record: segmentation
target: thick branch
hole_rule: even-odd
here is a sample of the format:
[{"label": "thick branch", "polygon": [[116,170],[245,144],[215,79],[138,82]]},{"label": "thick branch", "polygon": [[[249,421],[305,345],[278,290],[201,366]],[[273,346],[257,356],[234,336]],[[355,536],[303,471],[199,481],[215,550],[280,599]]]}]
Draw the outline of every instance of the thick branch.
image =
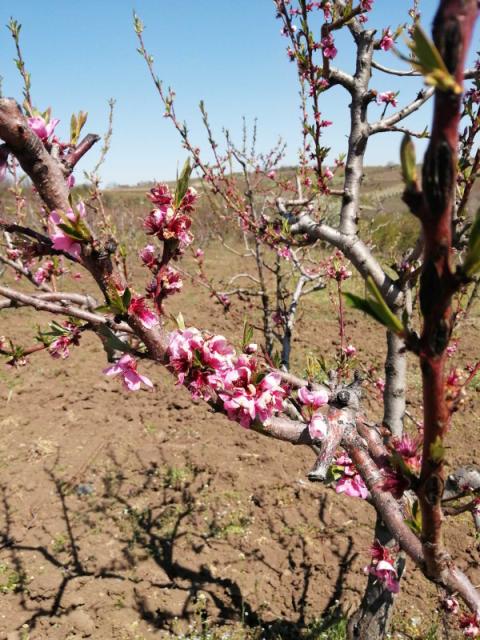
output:
[{"label": "thick branch", "polygon": [[425,90],[422,90],[414,100],[398,111],[390,116],[369,125],[369,134],[371,135],[390,130],[401,121],[416,111],[434,95],[434,88],[432,87]]},{"label": "thick branch", "polygon": [[[68,304],[62,304],[51,301],[47,298],[59,299],[63,294],[40,294],[35,296],[22,293],[14,290],[8,287],[0,286],[0,294],[14,303],[23,306],[30,306],[39,311],[44,311],[61,315],[75,317],[88,322],[94,325],[104,324],[115,329],[120,331],[131,332],[131,328],[126,323],[118,323],[102,315],[81,309],[76,306]],[[82,296],[76,299],[83,304],[88,301],[88,297]],[[66,294],[65,298],[72,300],[73,294]]]},{"label": "thick branch", "polygon": [[39,137],[30,128],[27,120],[16,101],[11,98],[2,98],[0,102],[0,137],[8,146],[11,152],[15,155],[24,171],[29,175],[38,191],[40,196],[50,210],[59,209],[65,211],[69,209],[68,190],[61,164],[49,154]]},{"label": "thick branch", "polygon": [[364,279],[371,276],[390,305],[398,304],[402,294],[400,290],[382,268],[363,241],[356,236],[346,235],[334,228],[312,219],[308,213],[302,213],[291,227],[292,234],[304,234],[311,240],[322,240],[331,244],[342,251],[357,269]]}]

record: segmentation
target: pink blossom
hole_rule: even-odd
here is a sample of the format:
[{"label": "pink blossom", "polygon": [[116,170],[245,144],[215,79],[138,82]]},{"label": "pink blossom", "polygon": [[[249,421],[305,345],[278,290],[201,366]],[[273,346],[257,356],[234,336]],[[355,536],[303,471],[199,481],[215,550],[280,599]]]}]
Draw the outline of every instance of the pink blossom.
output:
[{"label": "pink blossom", "polygon": [[410,481],[402,474],[397,470],[389,466],[385,466],[382,470],[384,478],[381,486],[382,490],[390,492],[395,498],[400,499],[406,490],[410,488]]},{"label": "pink blossom", "polygon": [[272,314],[272,320],[276,326],[278,326],[282,325],[283,321],[283,317],[282,313],[278,310]]},{"label": "pink blossom", "polygon": [[276,177],[276,172],[273,170],[272,170],[267,173],[267,177],[272,180],[274,180]]},{"label": "pink blossom", "polygon": [[197,248],[194,255],[195,255],[195,258],[200,262],[202,262],[205,254],[204,255],[204,251],[200,248]]},{"label": "pink blossom", "polygon": [[399,584],[398,575],[393,565],[389,562],[381,559],[377,564],[370,567],[368,571],[371,574],[377,577],[380,581],[384,583],[387,590],[393,593],[398,593],[400,588]]},{"label": "pink blossom", "polygon": [[306,386],[298,389],[298,398],[302,404],[315,410],[328,403],[329,397],[327,389],[323,387],[319,389],[309,390]]},{"label": "pink blossom", "polygon": [[173,196],[170,191],[168,185],[164,184],[158,184],[153,188],[152,188],[147,196],[159,209],[165,209],[171,206],[173,200]]},{"label": "pink blossom", "polygon": [[229,344],[224,336],[216,335],[206,340],[203,344],[201,352],[203,362],[208,366],[216,370],[224,370],[232,367],[232,359],[235,354],[233,346]]},{"label": "pink blossom", "polygon": [[10,260],[15,261],[19,259],[21,257],[22,253],[19,249],[13,249],[7,248],[6,252],[7,256]]},{"label": "pink blossom", "polygon": [[191,244],[193,237],[189,230],[191,226],[191,217],[181,213],[180,210],[176,211],[171,207],[161,207],[163,208],[152,210],[144,221],[144,228],[147,234],[152,235],[156,235],[159,239],[164,241],[171,240],[178,240],[182,249]]},{"label": "pink blossom", "polygon": [[372,9],[374,0],[361,0],[361,6],[362,10],[367,11],[373,10]]},{"label": "pink blossom", "polygon": [[194,352],[202,348],[204,340],[200,332],[195,328],[175,331],[171,333],[167,353],[170,367],[177,373],[179,383],[183,384],[185,377],[189,372],[193,364]]},{"label": "pink blossom", "polygon": [[447,596],[441,600],[441,605],[443,610],[448,613],[454,615],[458,614],[459,608],[459,604],[457,599],[453,596]]},{"label": "pink blossom", "polygon": [[153,298],[158,306],[160,306],[163,298],[176,293],[182,289],[183,285],[181,274],[168,264],[161,268],[157,275],[147,287],[147,296]]},{"label": "pink blossom", "polygon": [[123,379],[123,384],[126,389],[132,391],[136,391],[140,389],[142,383],[149,388],[153,388],[153,384],[149,378],[137,372],[137,363],[134,357],[129,354],[125,354],[114,364],[103,371],[104,374],[110,376],[121,376]]},{"label": "pink blossom", "polygon": [[392,33],[390,29],[385,29],[382,35],[382,38],[380,42],[380,48],[385,51],[387,51],[391,49],[394,45],[394,41],[392,37]]},{"label": "pink blossom", "polygon": [[81,333],[78,326],[68,321],[66,321],[63,326],[65,333],[57,337],[49,344],[48,349],[49,354],[54,358],[59,358],[66,359],[70,355],[69,348],[72,345],[78,345],[79,343]]},{"label": "pink blossom", "polygon": [[398,94],[392,91],[389,91],[378,94],[376,99],[378,104],[382,104],[383,103],[387,105],[392,105],[393,107],[397,107],[397,102],[396,98]]},{"label": "pink blossom", "polygon": [[328,430],[328,425],[323,415],[319,412],[313,414],[308,427],[309,433],[313,440],[323,440],[327,434]]},{"label": "pink blossom", "polygon": [[353,357],[357,353],[357,349],[351,344],[350,344],[343,348],[343,351],[348,358]]},{"label": "pink blossom", "polygon": [[54,270],[54,263],[51,261],[47,261],[43,266],[39,267],[33,275],[32,278],[35,283],[39,286],[46,280],[50,278]]},{"label": "pink blossom", "polygon": [[344,493],[351,497],[358,497],[365,499],[369,496],[369,491],[360,475],[358,473],[350,458],[345,453],[336,459],[336,466],[342,469],[343,475],[337,482],[335,489],[337,493]]},{"label": "pink blossom", "polygon": [[149,309],[146,303],[146,299],[143,297],[133,297],[129,305],[128,309],[128,313],[138,318],[143,326],[147,329],[150,329],[157,325],[159,321],[155,313]]},{"label": "pink blossom", "polygon": [[231,301],[227,294],[220,293],[219,295],[218,293],[218,298],[221,303],[225,309],[227,311],[231,304]]},{"label": "pink blossom", "polygon": [[276,373],[268,373],[261,381],[257,388],[257,393],[255,403],[255,411],[257,419],[264,424],[268,424],[270,419],[276,411],[281,411],[283,407],[283,402],[286,392],[282,385],[280,375]]},{"label": "pink blossom", "polygon": [[470,638],[475,638],[480,636],[480,620],[478,616],[472,613],[473,614],[465,614],[461,617],[460,622],[460,627],[463,631],[464,636]]},{"label": "pink blossom", "polygon": [[326,180],[329,180],[333,179],[334,175],[332,171],[328,168],[327,168],[323,171],[323,175]]},{"label": "pink blossom", "polygon": [[48,350],[50,354],[53,358],[59,358],[66,359],[70,355],[69,348],[71,344],[71,338],[66,335],[65,336],[61,336],[56,339],[49,345]]},{"label": "pink blossom", "polygon": [[48,122],[41,116],[35,116],[27,119],[29,126],[40,139],[45,142],[49,139],[60,120],[56,119],[53,119]]},{"label": "pink blossom", "polygon": [[450,344],[448,346],[446,350],[447,357],[451,357],[457,352],[458,348],[458,341],[454,340],[452,340]]},{"label": "pink blossom", "polygon": [[338,281],[338,282],[346,280],[352,276],[352,272],[348,270],[342,262],[344,258],[343,254],[339,251],[336,251],[333,255],[328,258],[326,265],[326,275],[330,278]]},{"label": "pink blossom", "polygon": [[344,476],[338,480],[335,489],[337,493],[344,493],[350,497],[358,497],[365,500],[369,495],[369,491],[360,475],[356,474],[353,476]]},{"label": "pink blossom", "polygon": [[393,446],[396,452],[400,455],[407,466],[415,473],[420,471],[422,459],[421,450],[421,443],[418,438],[414,438],[405,433],[400,439],[396,438],[393,439]]},{"label": "pink blossom", "polygon": [[332,15],[331,12],[331,2],[325,2],[321,7],[324,13],[324,18],[327,22],[331,17]]},{"label": "pink blossom", "polygon": [[258,349],[258,345],[255,343],[249,343],[244,347],[244,351],[245,353],[250,355],[256,353]]},{"label": "pink blossom", "polygon": [[452,368],[449,373],[446,380],[446,386],[454,388],[460,386],[462,377],[462,373],[461,369],[457,368]]},{"label": "pink blossom", "polygon": [[333,36],[330,34],[323,38],[321,42],[321,46],[323,50],[323,55],[328,59],[333,59],[337,54],[337,49],[335,48]]},{"label": "pink blossom", "polygon": [[73,174],[70,174],[67,179],[66,182],[68,188],[71,189],[75,186],[75,178]]},{"label": "pink blossom", "polygon": [[391,593],[399,593],[399,581],[397,572],[394,566],[394,560],[389,550],[377,541],[375,541],[371,549],[372,561],[371,565],[365,568],[365,571],[377,577],[380,581],[384,583],[386,587]]},{"label": "pink blossom", "polygon": [[193,211],[195,203],[198,198],[197,191],[192,187],[188,187],[188,188],[179,206],[179,209],[187,213]]},{"label": "pink blossom", "polygon": [[385,388],[385,380],[381,378],[377,378],[377,379],[375,382],[375,387],[382,393],[384,392]]},{"label": "pink blossom", "polygon": [[[53,226],[53,230],[50,236],[53,248],[60,251],[67,253],[75,258],[79,259],[81,254],[81,244],[76,240],[71,237],[57,225],[64,224],[64,220],[62,218],[56,211],[52,211],[49,217],[49,221]],[[77,212],[75,213],[72,209],[68,210],[65,214],[66,219],[74,225],[77,225],[81,219],[85,218],[86,214],[84,202],[79,202],[77,206]]]},{"label": "pink blossom", "polygon": [[241,426],[248,428],[255,418],[255,386],[250,384],[247,388],[236,388],[230,393],[220,393],[219,396],[222,400],[229,419],[239,422]]},{"label": "pink blossom", "polygon": [[156,249],[154,245],[148,244],[140,251],[139,255],[144,265],[151,269],[156,266],[157,262],[156,255]]},{"label": "pink blossom", "polygon": [[282,246],[284,247],[277,248],[277,252],[278,256],[283,258],[288,261],[290,261],[292,257],[292,254],[290,248],[286,246]]}]

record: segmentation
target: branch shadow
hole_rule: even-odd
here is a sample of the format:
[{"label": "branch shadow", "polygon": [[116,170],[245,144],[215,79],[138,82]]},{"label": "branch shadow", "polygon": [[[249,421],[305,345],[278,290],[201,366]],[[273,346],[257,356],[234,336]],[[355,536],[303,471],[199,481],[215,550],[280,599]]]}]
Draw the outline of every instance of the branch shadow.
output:
[{"label": "branch shadow", "polygon": [[[26,615],[17,626],[18,631],[25,625],[32,631],[42,619],[62,618],[69,615],[79,605],[63,603],[65,591],[75,580],[86,577],[95,580],[110,578],[123,581],[126,590],[131,589],[133,606],[141,619],[157,630],[172,628],[172,624],[179,619],[187,624],[200,618],[207,624],[210,615],[207,609],[198,611],[199,596],[205,597],[216,613],[215,623],[226,624],[241,621],[247,628],[262,629],[262,638],[279,640],[292,640],[305,632],[307,617],[307,597],[312,579],[312,567],[308,558],[306,541],[302,538],[295,548],[284,543],[286,563],[301,573],[301,583],[292,596],[293,619],[272,620],[256,600],[246,596],[239,582],[233,578],[218,575],[208,563],[221,546],[235,548],[236,541],[223,536],[221,515],[213,510],[204,526],[195,526],[201,512],[199,504],[202,488],[215,481],[216,472],[206,466],[190,466],[188,473],[172,467],[159,446],[157,462],[145,464],[135,450],[129,452],[129,461],[139,482],[134,486],[130,485],[123,465],[111,449],[106,452],[109,471],[101,475],[98,504],[83,503],[87,513],[87,528],[100,518],[109,530],[117,529],[120,548],[111,562],[93,571],[82,555],[80,541],[82,532],[75,519],[70,500],[74,490],[51,470],[44,470],[53,489],[66,534],[68,553],[65,559],[60,559],[45,545],[26,544],[12,534],[13,518],[7,487],[1,487],[5,525],[0,534],[0,551],[8,552],[15,571],[20,575],[27,575],[25,554],[40,554],[51,571],[56,571],[61,575],[53,596],[38,602],[28,597],[28,589],[18,592],[20,604]],[[339,554],[339,571],[325,611],[330,613],[341,598],[344,578],[356,555],[353,551],[353,540],[349,538],[346,552]],[[118,564],[135,571],[140,557],[154,562],[165,579],[142,578],[142,584],[134,584]],[[152,601],[145,595],[153,590],[180,594],[181,610],[174,611],[165,606],[152,608]],[[265,569],[280,578],[283,571],[250,549],[245,561],[261,562]],[[266,535],[278,539],[278,522],[268,521]],[[193,562],[185,557],[185,544],[195,555],[199,562]],[[307,526],[309,516],[299,510],[300,524]],[[148,496],[148,506],[140,508],[138,502]],[[320,506],[321,518],[325,509],[325,501],[322,497]],[[286,529],[288,524],[285,518],[282,523]]]}]

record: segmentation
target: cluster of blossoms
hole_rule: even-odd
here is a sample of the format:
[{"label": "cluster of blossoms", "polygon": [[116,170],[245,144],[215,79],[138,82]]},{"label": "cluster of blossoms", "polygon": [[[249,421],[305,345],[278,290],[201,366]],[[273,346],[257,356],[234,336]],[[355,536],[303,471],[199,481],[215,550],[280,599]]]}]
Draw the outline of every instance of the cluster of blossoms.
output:
[{"label": "cluster of blossoms", "polygon": [[345,454],[343,454],[336,458],[334,465],[334,474],[341,474],[339,479],[337,480],[335,488],[336,493],[344,493],[350,497],[358,497],[365,500],[369,495],[368,489],[349,456]]},{"label": "cluster of blossoms", "polygon": [[399,593],[399,580],[397,572],[394,566],[394,559],[391,554],[390,550],[383,546],[377,541],[375,541],[371,549],[372,560],[370,566],[365,567],[365,572],[372,575],[385,584],[385,586],[391,593]]},{"label": "cluster of blossoms", "polygon": [[169,368],[177,375],[178,384],[185,384],[195,398],[201,398],[208,401],[216,397],[221,401],[229,419],[240,423],[243,427],[248,428],[256,420],[266,425],[274,414],[282,410],[286,389],[278,373],[266,373],[259,369],[258,362],[254,354],[257,348],[254,343],[247,345],[242,354],[237,354],[234,347],[221,335],[205,336],[196,328],[183,329],[171,332],[167,352]]},{"label": "cluster of blossoms", "polygon": [[183,285],[181,275],[168,263],[172,258],[176,260],[193,241],[193,236],[190,231],[192,221],[190,215],[198,195],[193,187],[188,188],[178,206],[174,206],[174,197],[167,184],[158,184],[150,192],[148,196],[155,207],[144,220],[144,228],[147,234],[151,235],[168,244],[168,248],[164,249],[164,256],[160,259],[154,246],[150,244],[146,245],[140,253],[140,257],[143,263],[152,273],[153,277],[146,289],[147,296],[153,300],[157,309],[161,312],[163,300],[168,296],[180,291]]},{"label": "cluster of blossoms", "polygon": [[46,260],[34,273],[32,278],[36,285],[40,285],[46,281],[48,281],[54,276],[58,276],[62,275],[65,271],[62,264],[60,264],[58,260]]},{"label": "cluster of blossoms", "polygon": [[333,37],[330,33],[328,36],[324,37],[321,41],[321,47],[324,55],[326,59],[331,59],[335,58],[338,52],[335,46]]},{"label": "cluster of blossoms", "polygon": [[338,250],[330,256],[326,262],[325,267],[325,273],[327,277],[338,282],[341,282],[351,277],[353,273],[349,270],[348,270],[344,262],[344,254]]},{"label": "cluster of blossoms", "polygon": [[197,193],[193,187],[189,187],[178,206],[174,207],[174,198],[167,184],[159,184],[150,191],[149,198],[155,207],[149,214],[144,221],[144,228],[147,234],[155,236],[163,241],[171,241],[173,240],[178,242],[178,256],[188,246],[192,243],[193,237],[190,231],[192,221],[190,216],[188,215],[193,209],[194,204],[197,198]]}]

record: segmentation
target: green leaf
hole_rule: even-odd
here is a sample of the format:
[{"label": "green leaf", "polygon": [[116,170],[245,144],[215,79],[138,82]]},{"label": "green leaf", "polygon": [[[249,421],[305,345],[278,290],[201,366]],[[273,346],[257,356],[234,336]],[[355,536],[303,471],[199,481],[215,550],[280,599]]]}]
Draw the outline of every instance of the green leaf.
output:
[{"label": "green leaf", "polygon": [[71,144],[75,145],[77,142],[76,136],[77,126],[77,118],[75,114],[72,114],[70,122],[70,140]]},{"label": "green leaf", "polygon": [[104,339],[104,346],[108,347],[108,349],[112,351],[116,351],[129,352],[130,348],[128,344],[119,339],[106,325],[99,325],[96,330]]},{"label": "green leaf", "polygon": [[127,287],[124,292],[122,297],[122,301],[125,309],[128,310],[132,297],[131,292],[131,290]]},{"label": "green leaf", "polygon": [[373,295],[374,299],[370,298],[362,298],[354,294],[346,292],[344,295],[349,305],[354,308],[358,309],[369,315],[393,332],[401,336],[405,335],[405,328],[400,320],[392,312],[383,298],[379,290],[370,276],[366,281],[369,292]]},{"label": "green leaf", "polygon": [[59,223],[57,226],[67,235],[71,238],[80,242],[84,241],[84,238],[82,234],[71,226],[71,225],[63,223]]},{"label": "green leaf", "polygon": [[180,204],[188,188],[190,175],[191,175],[192,169],[189,158],[187,158],[179,178],[178,177],[175,193],[175,205],[177,208]]},{"label": "green leaf", "polygon": [[400,151],[402,175],[407,190],[416,189],[417,180],[415,147],[410,135],[409,134],[405,134],[402,140]]},{"label": "green leaf", "polygon": [[437,436],[434,442],[430,444],[430,449],[429,451],[431,460],[436,463],[439,464],[444,458],[445,453],[445,449],[442,438],[439,436]]},{"label": "green leaf", "polygon": [[416,58],[410,63],[424,75],[425,82],[443,91],[451,91],[456,94],[460,94],[462,89],[455,79],[449,72],[437,48],[417,22],[412,35],[412,41],[408,44]]},{"label": "green leaf", "polygon": [[249,324],[247,320],[245,318],[244,323],[244,325],[242,343],[242,347],[244,348],[249,344],[252,342],[253,334],[253,327]]},{"label": "green leaf", "polygon": [[135,12],[133,12],[134,29],[135,31],[138,35],[142,34],[144,27],[143,23]]},{"label": "green leaf", "polygon": [[175,321],[179,330],[183,330],[182,331],[186,329],[184,318],[181,312],[176,316],[178,317],[174,318]]},{"label": "green leaf", "polygon": [[469,278],[473,277],[480,269],[480,208],[477,212],[475,220],[471,228],[470,233],[467,254],[462,268],[465,275]]},{"label": "green leaf", "polygon": [[422,516],[421,511],[418,500],[415,500],[412,506],[408,504],[406,505],[408,514],[411,516],[404,521],[415,534],[421,534],[422,528]]},{"label": "green leaf", "polygon": [[344,467],[333,464],[328,468],[326,477],[325,481],[327,485],[338,480],[342,477],[344,469]]}]

